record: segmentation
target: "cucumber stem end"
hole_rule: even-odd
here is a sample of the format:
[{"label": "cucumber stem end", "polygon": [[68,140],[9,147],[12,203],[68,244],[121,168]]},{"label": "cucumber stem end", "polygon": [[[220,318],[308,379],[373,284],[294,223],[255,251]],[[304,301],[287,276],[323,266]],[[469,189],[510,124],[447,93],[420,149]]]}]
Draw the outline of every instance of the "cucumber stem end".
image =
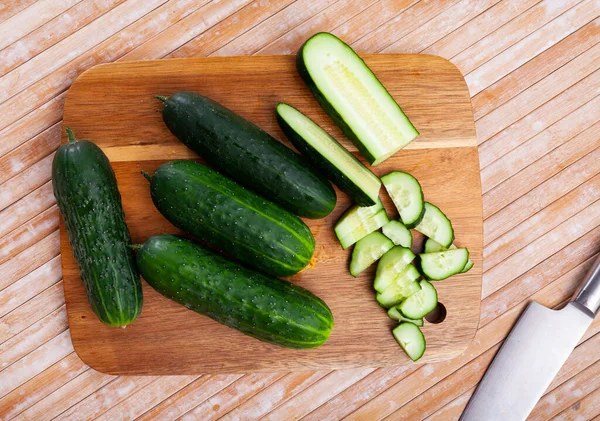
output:
[{"label": "cucumber stem end", "polygon": [[155,98],[163,102],[166,102],[167,98],[166,96],[155,96]]},{"label": "cucumber stem end", "polygon": [[151,181],[152,180],[152,176],[148,173],[147,172],[142,170],[141,173],[148,181]]},{"label": "cucumber stem end", "polygon": [[66,127],[66,131],[69,143],[76,143],[77,141],[77,140],[74,135],[70,127]]},{"label": "cucumber stem end", "polygon": [[141,244],[130,244],[126,246],[131,249],[138,250],[142,248],[144,246]]}]

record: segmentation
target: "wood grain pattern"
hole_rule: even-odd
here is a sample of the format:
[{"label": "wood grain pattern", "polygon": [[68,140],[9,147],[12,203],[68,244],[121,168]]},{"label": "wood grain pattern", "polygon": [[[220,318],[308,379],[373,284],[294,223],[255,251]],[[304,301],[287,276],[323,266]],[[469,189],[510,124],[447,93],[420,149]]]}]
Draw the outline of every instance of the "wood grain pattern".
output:
[{"label": "wood grain pattern", "polygon": [[[291,278],[293,282],[308,288],[327,302],[337,322],[330,340],[321,348],[307,351],[289,350],[262,343],[218,324],[162,297],[145,285],[145,302],[142,316],[125,330],[104,327],[91,312],[65,232],[61,228],[61,245],[64,282],[71,337],[77,354],[92,368],[112,374],[178,374],[338,368],[364,365],[377,366],[409,362],[390,334],[392,323],[376,303],[372,289],[373,268],[355,280],[346,270],[350,252],[341,249],[333,233],[333,224],[351,203],[347,196],[338,192],[338,203],[333,213],[322,220],[306,221],[314,234],[317,246],[315,267]],[[320,109],[296,73],[294,56],[262,56],[134,62],[99,66],[87,71],[75,81],[66,98],[64,124],[72,128],[80,139],[92,140],[102,147],[112,161],[123,200],[123,205],[134,242],[142,242],[151,235],[166,232],[179,233],[158,212],[152,204],[147,183],[140,175],[140,169],[151,172],[168,159],[199,158],[171,135],[162,121],[160,103],[152,96],[184,89],[200,92],[220,102],[278,137],[284,139],[275,121],[274,106],[281,101],[289,102],[303,111],[337,137],[358,156],[357,151]],[[428,346],[424,361],[443,360],[459,354],[467,347],[477,328],[481,290],[482,212],[478,157],[469,95],[460,72],[446,60],[428,55],[366,55],[365,59],[422,133],[414,144],[373,170],[380,176],[396,169],[403,169],[413,174],[421,181],[427,200],[440,206],[453,222],[458,244],[468,247],[476,268],[449,281],[436,283],[440,298],[448,312],[447,320],[440,324],[428,324],[424,329]],[[462,169],[449,178],[443,168],[459,165]],[[382,192],[389,215],[396,214],[388,197]]]},{"label": "wood grain pattern", "polygon": [[[535,136],[552,149],[576,140],[574,129],[593,126],[600,118],[595,109],[586,114],[576,112],[598,96],[600,1],[515,0],[365,0],[311,1],[235,0],[83,0],[68,8],[72,2],[13,0],[0,2],[1,41],[16,40],[0,51],[0,85],[8,89],[0,94],[0,159],[4,164],[0,177],[8,180],[0,185],[0,274],[0,293],[10,288],[0,299],[0,341],[37,349],[0,370],[0,385],[9,384],[0,395],[0,419],[87,419],[109,417],[169,420],[193,416],[196,407],[227,420],[282,419],[336,420],[370,412],[370,419],[383,418],[384,412],[360,411],[362,406],[389,408],[387,419],[404,419],[404,406],[414,420],[457,420],[468,399],[486,360],[468,363],[501,341],[525,304],[532,299],[553,307],[568,298],[599,249],[600,226],[575,218],[600,198],[600,147],[586,154],[557,173],[535,163],[548,149],[535,149]],[[456,64],[479,93],[471,92],[479,146],[479,157],[490,190],[484,199],[503,205],[495,214],[484,213],[483,288],[503,285],[482,301],[480,329],[465,358],[431,364],[352,369],[290,372],[267,385],[245,381],[242,374],[219,374],[190,379],[114,377],[91,369],[74,353],[70,339],[42,343],[57,325],[68,330],[60,264],[57,213],[53,213],[54,200],[45,148],[60,145],[61,133],[50,129],[62,120],[65,93],[76,77],[96,64],[131,60],[253,54],[264,55],[293,54],[307,37],[318,31],[332,31],[362,53],[422,53],[442,56]],[[554,416],[563,420],[600,419],[597,377],[587,374],[598,360],[596,323],[575,351],[544,398],[535,420]],[[510,153],[525,169],[534,166],[537,183],[531,183],[525,171],[509,172],[493,162],[513,162],[503,157]],[[222,409],[217,401],[208,412],[207,400],[230,396],[235,390],[236,408]],[[516,254],[520,263],[506,284],[506,270],[495,269]],[[497,182],[523,187],[521,197],[503,196],[506,190],[493,188]],[[532,266],[524,263],[542,252],[546,259]],[[452,379],[468,379],[466,387],[453,387]],[[5,154],[30,143],[15,153],[6,161]],[[64,315],[46,318],[56,310]],[[29,342],[27,332],[38,332]],[[591,145],[581,141],[575,149]],[[390,410],[389,401],[399,401]]]}]

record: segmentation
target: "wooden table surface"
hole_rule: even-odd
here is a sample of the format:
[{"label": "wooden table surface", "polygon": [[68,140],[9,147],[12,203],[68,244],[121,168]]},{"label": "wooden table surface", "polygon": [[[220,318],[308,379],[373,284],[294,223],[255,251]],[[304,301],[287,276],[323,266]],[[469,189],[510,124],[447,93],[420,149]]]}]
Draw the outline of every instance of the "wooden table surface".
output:
[{"label": "wooden table surface", "polygon": [[[556,307],[568,298],[600,249],[600,0],[349,0],[214,1],[204,0],[2,0],[0,10],[0,419],[177,419],[229,419],[316,420],[357,419],[456,420],[497,349],[525,305],[532,299]],[[431,53],[451,60],[467,78],[476,120],[484,198],[484,271],[480,328],[469,350],[450,362],[393,367],[286,373],[155,377],[114,377],[88,368],[73,351],[66,321],[59,250],[58,215],[50,180],[51,161],[60,140],[64,93],[79,74],[95,64],[114,61],[215,55],[292,54],[311,33],[326,30],[339,35],[361,53]],[[533,412],[530,419],[592,420],[600,415],[600,319],[596,320]]]}]

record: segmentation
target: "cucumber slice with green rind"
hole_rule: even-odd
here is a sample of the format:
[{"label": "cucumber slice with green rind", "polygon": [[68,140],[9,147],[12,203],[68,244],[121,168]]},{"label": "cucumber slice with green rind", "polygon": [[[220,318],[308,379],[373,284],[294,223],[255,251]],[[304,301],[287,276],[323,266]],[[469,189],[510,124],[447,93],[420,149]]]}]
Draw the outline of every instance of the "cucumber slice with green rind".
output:
[{"label": "cucumber slice with green rind", "polygon": [[419,327],[412,323],[404,322],[393,329],[393,335],[395,339],[409,357],[414,361],[416,361],[420,359],[424,353],[426,346],[425,338]]},{"label": "cucumber slice with green rind", "polygon": [[402,223],[400,221],[392,220],[382,227],[382,231],[384,235],[390,239],[395,245],[399,245],[403,247],[410,248],[412,247],[412,235],[409,229]]},{"label": "cucumber slice with green rind", "polygon": [[378,229],[389,221],[380,199],[374,206],[366,207],[352,206],[344,213],[336,223],[334,229],[335,233],[343,248],[347,248],[368,234]]},{"label": "cucumber slice with green rind", "polygon": [[422,318],[435,309],[438,303],[437,292],[431,283],[425,280],[419,282],[421,290],[410,296],[399,305],[399,311],[406,317],[412,319],[417,319]]},{"label": "cucumber slice with green rind", "polygon": [[321,106],[351,140],[371,165],[377,165],[389,158],[417,137],[419,133],[392,97],[361,58],[346,44],[334,35],[327,33],[318,33],[306,41],[297,54],[296,63],[300,75]]},{"label": "cucumber slice with green rind", "polygon": [[432,280],[441,280],[446,279],[453,275],[461,272],[468,262],[469,251],[465,248],[457,248],[439,252],[431,253],[426,253],[420,254],[421,269],[425,277]]},{"label": "cucumber slice with green rind", "polygon": [[424,326],[424,321],[421,317],[421,319],[410,319],[403,316],[400,312],[398,308],[398,305],[397,305],[390,308],[389,309],[387,313],[389,317],[393,320],[401,322],[407,322],[412,323],[420,327]]},{"label": "cucumber slice with green rind", "polygon": [[379,292],[383,292],[406,268],[414,259],[415,255],[410,249],[399,246],[395,246],[386,253],[383,256],[379,261],[374,282],[374,289]]},{"label": "cucumber slice with green rind", "polygon": [[414,227],[418,231],[437,242],[444,247],[448,247],[451,245],[454,238],[454,233],[451,222],[439,208],[428,202],[424,202],[425,212],[420,223]]},{"label": "cucumber slice with green rind", "polygon": [[404,272],[399,275],[383,292],[377,294],[376,299],[381,306],[388,308],[396,305],[420,290],[420,286],[416,279],[420,279],[420,274],[416,268],[412,265],[408,265]]},{"label": "cucumber slice with green rind", "polygon": [[401,221],[409,228],[414,228],[421,220],[425,211],[423,193],[420,184],[415,177],[407,173],[398,171],[394,171],[380,178],[399,213]]},{"label": "cucumber slice with green rind", "polygon": [[361,162],[330,135],[313,121],[292,106],[280,102],[276,108],[277,120],[284,133],[292,143],[307,159],[313,165],[340,189],[351,197],[355,203],[361,206],[373,206],[378,200],[378,196],[381,185],[381,181]]},{"label": "cucumber slice with green rind", "polygon": [[358,241],[354,247],[350,265],[350,271],[351,275],[356,277],[364,270],[370,266],[394,246],[392,241],[378,231],[374,231]]},{"label": "cucumber slice with green rind", "polygon": [[[447,249],[435,241],[430,238],[426,240],[424,248],[424,253],[431,253],[448,250],[452,250],[458,248],[452,243]],[[464,267],[461,271],[461,273],[465,273],[470,270],[474,266],[473,262],[469,259]]]}]

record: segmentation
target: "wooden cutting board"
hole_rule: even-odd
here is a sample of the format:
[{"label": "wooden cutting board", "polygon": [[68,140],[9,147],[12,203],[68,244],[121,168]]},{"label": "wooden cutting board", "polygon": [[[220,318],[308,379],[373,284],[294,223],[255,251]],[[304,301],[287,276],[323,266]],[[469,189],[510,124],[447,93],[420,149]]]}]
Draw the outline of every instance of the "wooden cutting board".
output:
[{"label": "wooden cutting board", "polygon": [[[394,324],[377,304],[372,286],[374,266],[355,279],[347,272],[351,250],[341,250],[331,227],[351,202],[346,195],[338,191],[338,202],[334,211],[323,220],[306,220],[316,239],[316,266],[289,279],[320,296],[332,309],[336,324],[329,340],[322,348],[310,350],[290,350],[258,341],[191,311],[161,296],[144,283],[144,309],[139,319],[125,329],[108,327],[99,322],[89,307],[65,230],[61,224],[61,246],[65,293],[71,336],[75,350],[85,363],[102,372],[116,374],[177,374],[295,370],[411,364],[390,333]],[[109,157],[117,176],[126,216],[134,242],[140,243],[155,233],[179,233],[153,206],[147,181],[140,175],[140,170],[151,172],[164,162],[174,159],[200,159],[172,136],[161,120],[161,104],[153,95],[168,95],[178,90],[191,90],[210,96],[288,144],[276,123],[274,108],[278,102],[285,101],[311,117],[359,157],[357,151],[319,107],[297,74],[294,56],[266,56],[262,57],[218,57],[117,63],[97,66],[83,73],[67,93],[63,125],[71,127],[78,138],[96,142]],[[426,55],[365,55],[365,60],[402,107],[422,135],[405,149],[373,170],[379,177],[393,170],[404,170],[416,176],[422,184],[426,200],[438,205],[452,221],[458,246],[468,246],[474,266],[472,270],[435,284],[448,316],[439,324],[426,323],[423,330],[428,346],[422,362],[449,359],[463,352],[473,338],[479,323],[482,267],[482,203],[476,135],[468,88],[460,72],[444,58]],[[398,216],[383,188],[381,195],[391,219]],[[422,238],[416,233],[414,249],[417,253],[422,246]]]}]

